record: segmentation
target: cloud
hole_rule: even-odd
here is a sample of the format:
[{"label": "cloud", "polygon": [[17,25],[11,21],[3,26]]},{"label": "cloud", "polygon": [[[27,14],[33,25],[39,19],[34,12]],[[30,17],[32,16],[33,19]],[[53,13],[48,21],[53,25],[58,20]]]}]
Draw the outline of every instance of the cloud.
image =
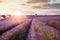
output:
[{"label": "cloud", "polygon": [[49,2],[51,0],[32,0],[27,2],[28,3],[36,3],[45,2]]},{"label": "cloud", "polygon": [[11,3],[22,4],[23,4],[27,1],[25,0],[2,0],[2,1]]},{"label": "cloud", "polygon": [[38,6],[32,6],[33,9],[40,9],[42,7]]}]

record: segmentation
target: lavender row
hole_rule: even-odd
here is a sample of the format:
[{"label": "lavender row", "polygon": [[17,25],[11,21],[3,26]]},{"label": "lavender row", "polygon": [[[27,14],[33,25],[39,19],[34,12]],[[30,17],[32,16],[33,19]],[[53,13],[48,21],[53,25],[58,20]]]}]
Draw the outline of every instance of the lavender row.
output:
[{"label": "lavender row", "polygon": [[26,40],[38,40],[36,34],[34,27],[34,23],[33,25],[34,21],[33,19],[29,30],[28,36],[27,36]]},{"label": "lavender row", "polygon": [[37,21],[37,18],[34,23],[35,26],[34,26],[38,40],[60,40],[60,32],[56,29],[50,26],[43,24],[41,23],[43,22]]},{"label": "lavender row", "polygon": [[21,24],[10,30],[9,30],[1,35],[0,38],[0,40],[24,40],[26,35],[27,35],[27,32],[29,28],[31,21],[32,20],[26,20],[25,22]]},{"label": "lavender row", "polygon": [[13,28],[19,24],[20,24],[26,20],[28,19],[23,20],[19,20],[19,21],[12,19],[8,20],[10,19],[7,19],[3,21],[0,21],[0,35],[8,30],[12,29]]}]

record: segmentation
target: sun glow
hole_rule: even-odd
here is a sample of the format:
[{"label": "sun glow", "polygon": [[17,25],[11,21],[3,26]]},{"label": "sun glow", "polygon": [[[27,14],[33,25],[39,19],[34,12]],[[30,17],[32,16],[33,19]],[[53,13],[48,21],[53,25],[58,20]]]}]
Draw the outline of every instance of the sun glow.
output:
[{"label": "sun glow", "polygon": [[22,12],[18,11],[14,11],[12,14],[12,15],[17,16],[21,16],[22,14]]}]

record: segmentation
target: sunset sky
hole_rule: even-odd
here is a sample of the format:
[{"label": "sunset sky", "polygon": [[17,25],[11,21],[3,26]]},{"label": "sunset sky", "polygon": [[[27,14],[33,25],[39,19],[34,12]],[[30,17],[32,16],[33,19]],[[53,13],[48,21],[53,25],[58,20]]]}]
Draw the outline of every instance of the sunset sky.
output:
[{"label": "sunset sky", "polygon": [[60,0],[1,0],[7,2],[11,2],[19,4],[31,3],[36,3],[47,2],[55,2],[60,3]]},{"label": "sunset sky", "polygon": [[[50,11],[60,10],[60,9],[42,9],[42,8],[46,8],[44,6],[41,5],[48,4],[50,0],[0,0],[0,1],[3,1],[0,3],[0,14],[5,14],[5,13],[8,13],[11,14],[14,13],[14,11],[18,10],[17,11],[19,11],[24,13],[26,11],[26,13],[29,13],[29,15],[33,13],[44,14],[44,15],[48,13],[44,13],[44,12],[50,12]],[[59,4],[60,0],[57,1]],[[54,13],[49,13],[49,14],[54,14]],[[59,14],[59,13],[55,13],[55,14]],[[48,6],[47,8],[49,8]],[[28,12],[31,12],[31,13]],[[41,7],[43,7],[41,8]],[[56,0],[55,0],[56,1]],[[51,3],[51,2],[50,2]],[[24,12],[23,11],[24,11]]]}]

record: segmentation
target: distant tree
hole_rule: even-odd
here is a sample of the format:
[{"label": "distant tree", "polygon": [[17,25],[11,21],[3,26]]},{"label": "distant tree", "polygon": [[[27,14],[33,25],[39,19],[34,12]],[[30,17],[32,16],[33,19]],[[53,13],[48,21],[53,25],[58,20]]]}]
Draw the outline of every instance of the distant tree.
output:
[{"label": "distant tree", "polygon": [[36,16],[38,15],[36,14],[35,14]]},{"label": "distant tree", "polygon": [[6,15],[2,15],[3,18],[6,18]]}]

